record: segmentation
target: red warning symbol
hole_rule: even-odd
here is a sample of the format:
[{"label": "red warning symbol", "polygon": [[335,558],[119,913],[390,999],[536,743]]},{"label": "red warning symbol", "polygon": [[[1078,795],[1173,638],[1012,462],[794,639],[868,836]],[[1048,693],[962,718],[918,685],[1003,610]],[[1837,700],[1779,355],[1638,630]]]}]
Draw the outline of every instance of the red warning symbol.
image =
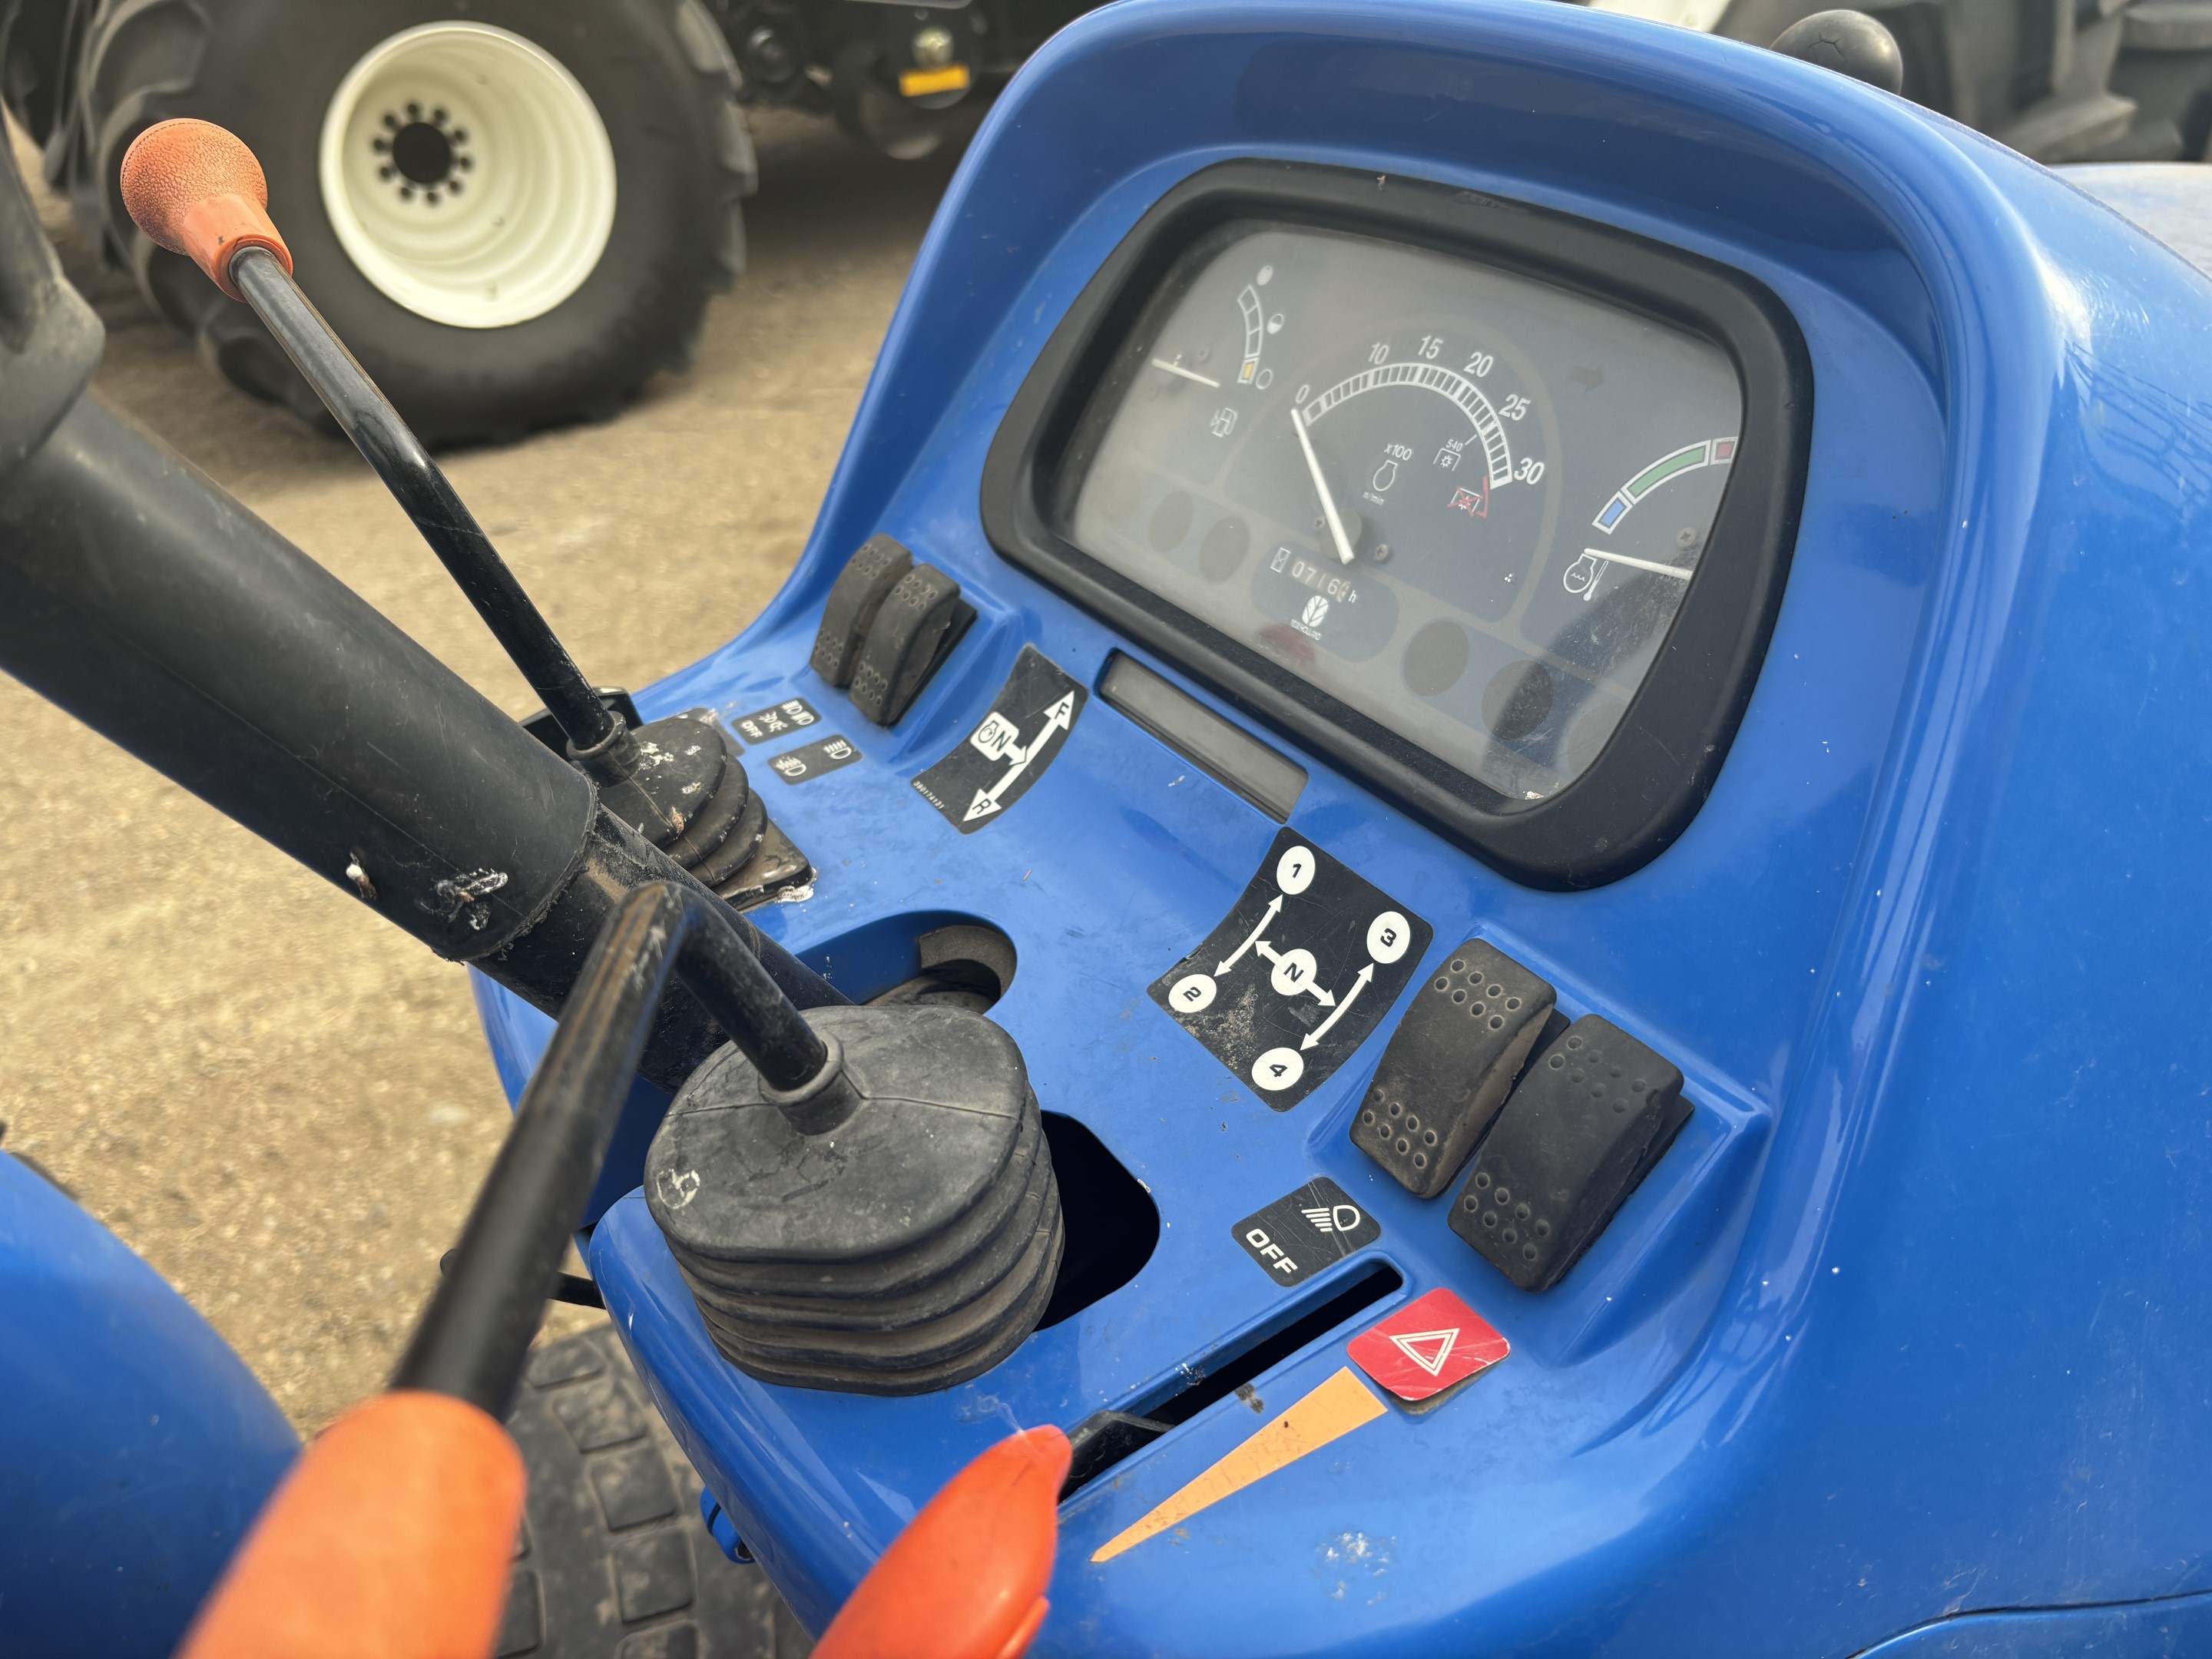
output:
[{"label": "red warning symbol", "polygon": [[1432,1376],[1438,1376],[1461,1331],[1455,1327],[1437,1331],[1390,1334],[1389,1340]]},{"label": "red warning symbol", "polygon": [[1348,1357],[1376,1383],[1407,1403],[1424,1401],[1488,1368],[1510,1354],[1510,1343],[1453,1292],[1441,1288],[1430,1291],[1348,1343]]}]

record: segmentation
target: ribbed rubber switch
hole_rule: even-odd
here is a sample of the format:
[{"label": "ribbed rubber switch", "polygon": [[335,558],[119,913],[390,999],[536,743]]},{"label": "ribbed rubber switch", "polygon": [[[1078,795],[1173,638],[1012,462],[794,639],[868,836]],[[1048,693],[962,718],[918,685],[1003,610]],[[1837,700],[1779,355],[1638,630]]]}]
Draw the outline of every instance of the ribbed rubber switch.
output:
[{"label": "ribbed rubber switch", "polygon": [[1680,1097],[1681,1073],[1672,1063],[1599,1016],[1578,1018],[1540,1053],[1502,1109],[1451,1211],[1451,1227],[1523,1291],[1542,1291],[1559,1282],[1602,1231],[1620,1206],[1671,1144],[1692,1109]]},{"label": "ribbed rubber switch", "polygon": [[851,557],[834,583],[827,599],[810,660],[813,668],[830,684],[842,689],[849,686],[866,636],[885,599],[914,567],[910,551],[888,535],[871,537]]},{"label": "ribbed rubber switch", "polygon": [[1351,1139],[1414,1195],[1427,1199],[1442,1192],[1470,1156],[1504,1101],[1554,1006],[1552,986],[1484,941],[1474,939],[1453,951],[1415,995],[1390,1040],[1351,1129]]},{"label": "ribbed rubber switch", "polygon": [[962,598],[959,583],[932,565],[916,563],[885,597],[871,625],[853,672],[850,692],[854,706],[871,720],[889,726],[902,718],[973,621],[975,612]]}]

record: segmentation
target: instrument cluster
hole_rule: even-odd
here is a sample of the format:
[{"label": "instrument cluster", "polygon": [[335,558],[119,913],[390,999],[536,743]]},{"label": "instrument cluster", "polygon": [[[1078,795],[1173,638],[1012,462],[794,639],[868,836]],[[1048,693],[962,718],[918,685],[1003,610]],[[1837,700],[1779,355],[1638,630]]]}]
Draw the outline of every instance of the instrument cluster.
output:
[{"label": "instrument cluster", "polygon": [[1196,245],[1139,317],[1111,396],[1097,412],[1103,435],[1074,494],[1069,538],[1088,554],[1516,801],[1540,800],[1586,770],[1620,725],[1698,568],[1735,453],[1743,397],[1729,356],[1708,340],[1591,297],[1497,267],[1363,236],[1291,226],[1237,223]]}]

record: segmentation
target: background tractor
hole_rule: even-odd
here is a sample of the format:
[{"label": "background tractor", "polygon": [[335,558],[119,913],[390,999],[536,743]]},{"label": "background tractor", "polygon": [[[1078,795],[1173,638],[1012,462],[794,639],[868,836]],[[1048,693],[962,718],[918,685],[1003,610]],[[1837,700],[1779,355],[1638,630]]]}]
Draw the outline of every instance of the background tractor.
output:
[{"label": "background tractor", "polygon": [[[745,265],[741,204],[757,173],[742,106],[826,112],[851,137],[897,159],[917,159],[969,132],[981,109],[1034,50],[1088,6],[1073,0],[372,0],[332,7],[289,0],[0,0],[0,104],[43,149],[45,174],[98,246],[229,380],[328,429],[328,416],[264,329],[131,225],[115,194],[121,153],[147,125],[177,115],[223,122],[270,157],[271,198],[327,313],[428,442],[508,440],[537,427],[610,416],[655,374],[690,367],[708,296],[733,284]],[[2212,126],[2212,6],[2204,0],[1898,0],[1872,8],[1901,48],[1905,94],[2045,161],[2202,159]],[[1813,0],[1593,0],[1596,6],[1765,45],[1821,7]]]},{"label": "background tractor", "polygon": [[431,441],[511,437],[538,425],[611,415],[653,373],[688,364],[709,294],[734,282],[744,265],[739,201],[754,189],[756,169],[726,41],[697,0],[379,0],[332,6],[289,0],[15,0],[0,10],[0,82],[8,111],[43,149],[45,175],[110,259],[132,272],[148,303],[197,340],[206,362],[243,388],[323,424],[328,418],[267,332],[185,262],[156,246],[131,224],[117,192],[122,154],[144,128],[173,116],[217,119],[244,135],[269,158],[270,187],[325,312]]},{"label": "background tractor", "polygon": [[[2212,129],[2212,6],[2204,0],[1875,0],[1864,8],[1893,34],[1903,58],[1905,96],[1985,132],[2047,165],[2092,161],[2203,161]],[[1762,46],[1826,6],[1825,0],[1589,0],[1595,9],[1674,23]]]},{"label": "background tractor", "polygon": [[327,428],[330,417],[264,327],[131,224],[116,190],[121,155],[140,131],[165,118],[221,121],[269,157],[270,197],[325,312],[428,442],[507,440],[537,427],[610,416],[654,374],[690,365],[708,296],[736,282],[746,262],[741,206],[757,175],[741,102],[830,112],[854,137],[902,160],[929,154],[1078,6],[1039,0],[947,5],[658,0],[0,0],[0,105],[41,148],[46,182],[67,198],[80,227],[231,382]]}]

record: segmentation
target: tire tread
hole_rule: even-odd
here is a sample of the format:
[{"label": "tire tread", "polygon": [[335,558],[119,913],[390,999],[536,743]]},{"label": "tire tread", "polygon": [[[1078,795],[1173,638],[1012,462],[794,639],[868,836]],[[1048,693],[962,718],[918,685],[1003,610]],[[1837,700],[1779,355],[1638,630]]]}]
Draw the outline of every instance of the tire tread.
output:
[{"label": "tire tread", "polygon": [[603,1327],[542,1345],[533,1352],[507,1425],[525,1456],[528,1479],[526,1516],[495,1654],[498,1659],[805,1659],[811,1643],[758,1566],[733,1562],[724,1553],[701,1517],[699,1478],[650,1404],[611,1328]]}]

